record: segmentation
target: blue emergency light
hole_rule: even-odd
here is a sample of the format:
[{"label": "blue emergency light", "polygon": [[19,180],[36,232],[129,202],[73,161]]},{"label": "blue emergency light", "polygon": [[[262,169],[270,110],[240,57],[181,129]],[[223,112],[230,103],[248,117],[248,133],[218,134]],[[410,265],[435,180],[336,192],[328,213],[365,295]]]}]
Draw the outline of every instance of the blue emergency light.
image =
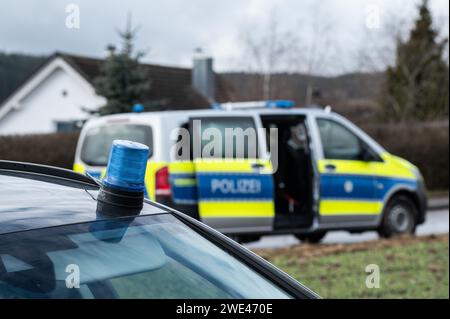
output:
[{"label": "blue emergency light", "polygon": [[145,175],[149,153],[149,149],[147,145],[125,140],[114,140],[112,145],[105,177],[102,182],[102,186],[97,197],[98,204],[97,207],[97,212],[102,215],[129,215],[138,213],[143,206],[143,202],[145,186]]},{"label": "blue emergency light", "polygon": [[149,152],[148,146],[140,143],[124,140],[114,140],[111,149],[106,175],[103,181],[103,184],[111,188],[131,192],[143,192],[145,187],[144,182],[145,174]]},{"label": "blue emergency light", "polygon": [[140,113],[144,111],[144,106],[142,104],[136,103],[138,104],[134,104],[133,107],[133,112],[136,113]]},{"label": "blue emergency light", "polygon": [[284,109],[293,108],[295,105],[294,101],[288,100],[269,100],[265,101],[255,101],[237,102],[219,103],[215,103],[211,106],[213,109],[232,110],[246,109],[265,108],[280,108]]},{"label": "blue emergency light", "polygon": [[294,101],[288,100],[272,100],[266,102],[266,107],[269,108],[293,108],[295,105]]}]

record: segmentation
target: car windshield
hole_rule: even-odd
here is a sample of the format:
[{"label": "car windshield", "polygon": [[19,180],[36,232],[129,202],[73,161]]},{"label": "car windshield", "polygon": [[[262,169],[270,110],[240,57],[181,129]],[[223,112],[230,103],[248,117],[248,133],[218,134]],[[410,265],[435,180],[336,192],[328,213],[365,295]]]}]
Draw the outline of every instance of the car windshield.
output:
[{"label": "car windshield", "polygon": [[115,124],[113,125],[98,127],[90,129],[87,133],[84,140],[81,151],[81,160],[89,165],[96,166],[106,166],[113,140],[119,139],[130,140],[144,144],[148,146],[152,150],[152,131],[151,127],[143,125],[131,125]]},{"label": "car windshield", "polygon": [[159,214],[139,217],[106,220],[6,234],[0,235],[0,298],[208,298],[291,298],[288,294],[274,284],[222,249],[210,242],[170,214]]}]

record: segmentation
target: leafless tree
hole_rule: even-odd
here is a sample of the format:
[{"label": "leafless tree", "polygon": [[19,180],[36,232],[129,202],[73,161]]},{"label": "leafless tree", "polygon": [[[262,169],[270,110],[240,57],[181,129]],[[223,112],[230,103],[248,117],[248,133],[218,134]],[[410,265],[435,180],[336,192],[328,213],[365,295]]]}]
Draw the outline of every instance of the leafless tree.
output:
[{"label": "leafless tree", "polygon": [[[299,36],[297,45],[292,52],[291,61],[296,71],[307,75],[306,96],[306,105],[312,104],[313,82],[313,75],[321,75],[334,69],[336,72],[336,66],[331,65],[332,60],[337,60],[340,51],[338,42],[333,30],[337,26],[332,13],[328,11],[327,0],[322,1],[313,1],[307,8],[308,15],[299,22],[297,27]],[[343,58],[339,56],[339,63],[335,64],[342,66],[345,64]]]},{"label": "leafless tree", "polygon": [[[305,14],[299,21],[287,26],[282,26],[275,11],[271,11],[266,25],[262,29],[253,27],[246,29],[243,33],[244,60],[248,71],[262,73],[262,99],[270,99],[274,94],[273,76],[275,72],[295,72],[307,75],[307,99],[306,103],[310,104],[313,82],[312,84],[313,75],[322,74],[326,69],[330,69],[330,61],[337,56],[338,44],[333,32],[333,23],[332,14],[326,11],[327,7],[324,1],[315,1],[306,7]],[[299,16],[303,16],[303,12],[299,12]]]},{"label": "leafless tree", "polygon": [[269,16],[267,25],[263,26],[263,29],[252,27],[245,30],[243,35],[244,53],[244,57],[248,71],[262,73],[263,77],[262,86],[262,99],[270,99],[272,95],[272,74],[286,66],[287,58],[292,44],[296,42],[293,33],[282,29],[278,20],[276,12],[272,10]]}]

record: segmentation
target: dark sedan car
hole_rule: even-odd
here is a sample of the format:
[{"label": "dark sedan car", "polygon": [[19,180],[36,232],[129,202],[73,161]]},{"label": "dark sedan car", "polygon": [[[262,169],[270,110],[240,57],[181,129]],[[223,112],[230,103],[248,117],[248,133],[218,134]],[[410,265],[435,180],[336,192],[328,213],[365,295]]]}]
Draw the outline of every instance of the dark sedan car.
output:
[{"label": "dark sedan car", "polygon": [[164,206],[146,200],[139,214],[107,216],[99,214],[97,198],[100,186],[97,181],[71,171],[39,165],[0,161],[0,298],[317,298],[315,294],[275,267],[233,241],[190,217]]}]

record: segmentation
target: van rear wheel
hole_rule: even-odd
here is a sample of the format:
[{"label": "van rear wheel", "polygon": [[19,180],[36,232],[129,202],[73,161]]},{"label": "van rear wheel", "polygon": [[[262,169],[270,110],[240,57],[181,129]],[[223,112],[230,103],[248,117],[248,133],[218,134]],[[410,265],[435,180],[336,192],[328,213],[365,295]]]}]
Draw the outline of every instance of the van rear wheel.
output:
[{"label": "van rear wheel", "polygon": [[386,207],[383,215],[383,219],[380,227],[378,231],[380,237],[385,238],[389,238],[397,235],[410,234],[415,234],[416,224],[417,209],[413,202],[406,196],[400,195],[401,196],[396,196],[389,201]]},{"label": "van rear wheel", "polygon": [[327,232],[313,232],[315,233],[305,234],[295,234],[295,237],[302,242],[307,243],[313,244],[317,244],[321,242],[321,240],[325,237],[326,233]]}]

